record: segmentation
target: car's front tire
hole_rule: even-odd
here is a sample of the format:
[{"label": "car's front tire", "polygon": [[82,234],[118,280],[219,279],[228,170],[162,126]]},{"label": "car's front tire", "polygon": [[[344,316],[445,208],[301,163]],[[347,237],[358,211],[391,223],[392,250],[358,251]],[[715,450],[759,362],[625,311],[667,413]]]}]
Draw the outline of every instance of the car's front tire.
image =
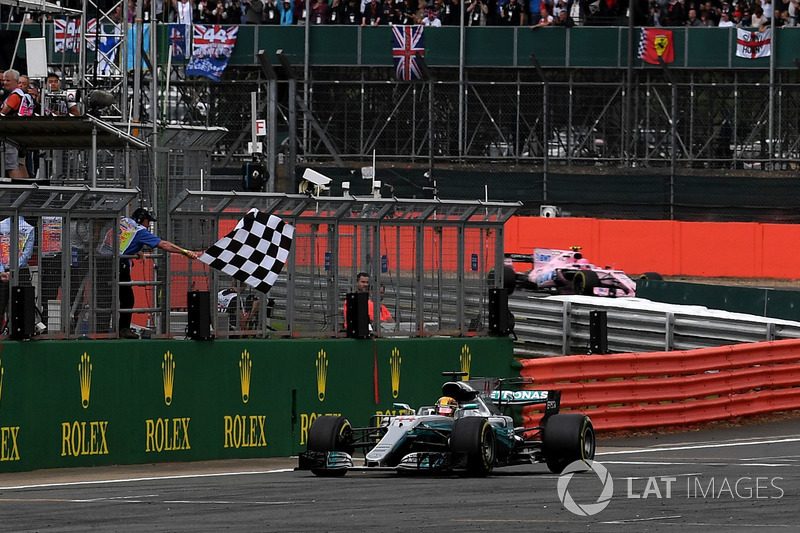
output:
[{"label": "car's front tire", "polygon": [[456,420],[450,438],[450,450],[456,454],[462,454],[467,474],[473,476],[485,476],[491,472],[494,466],[496,454],[496,441],[493,429],[486,418],[478,417],[464,417]]},{"label": "car's front tire", "polygon": [[575,461],[581,460],[585,462],[594,459],[596,442],[593,426],[589,417],[585,415],[576,413],[564,413],[551,416],[547,421],[544,429],[543,442],[543,452],[546,464],[552,473],[560,474],[568,465]]},{"label": "car's front tire", "polygon": [[[318,452],[340,451],[352,454],[354,449],[350,444],[352,433],[352,428],[349,422],[342,416],[322,416],[315,419],[309,431],[307,450]],[[312,474],[323,477],[340,477],[346,475],[347,469],[312,468]]]},{"label": "car's front tire", "polygon": [[594,294],[594,288],[600,286],[599,278],[596,272],[589,270],[581,270],[576,272],[573,278],[573,290],[574,294],[583,295],[588,295],[590,296]]}]

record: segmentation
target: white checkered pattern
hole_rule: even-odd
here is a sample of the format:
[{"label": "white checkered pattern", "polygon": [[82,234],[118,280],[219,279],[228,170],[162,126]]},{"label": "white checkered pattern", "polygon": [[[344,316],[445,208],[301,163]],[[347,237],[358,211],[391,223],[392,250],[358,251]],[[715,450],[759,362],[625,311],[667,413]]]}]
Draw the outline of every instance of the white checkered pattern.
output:
[{"label": "white checkered pattern", "polygon": [[254,209],[247,213],[232,231],[209,248],[199,259],[211,267],[231,276],[266,294],[274,284],[288,258],[294,233],[294,228],[275,215],[268,215]]}]

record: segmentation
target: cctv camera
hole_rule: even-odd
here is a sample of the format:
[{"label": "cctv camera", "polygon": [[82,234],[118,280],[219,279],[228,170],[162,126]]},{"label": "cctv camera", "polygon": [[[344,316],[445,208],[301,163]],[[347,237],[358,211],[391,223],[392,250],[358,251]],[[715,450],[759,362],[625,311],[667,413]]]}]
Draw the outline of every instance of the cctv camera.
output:
[{"label": "cctv camera", "polygon": [[327,177],[316,171],[311,169],[306,169],[303,175],[303,179],[319,187],[325,188],[331,183],[332,179]]}]

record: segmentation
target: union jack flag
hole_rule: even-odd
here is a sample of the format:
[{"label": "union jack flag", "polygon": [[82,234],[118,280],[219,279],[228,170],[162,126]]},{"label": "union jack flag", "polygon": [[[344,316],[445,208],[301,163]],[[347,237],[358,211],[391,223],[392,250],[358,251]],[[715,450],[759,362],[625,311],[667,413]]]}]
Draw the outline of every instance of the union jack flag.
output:
[{"label": "union jack flag", "polygon": [[187,41],[187,25],[176,23],[171,23],[169,26],[169,40],[171,52],[171,57],[174,59],[185,59],[189,57],[189,47]]},{"label": "union jack flag", "polygon": [[414,26],[392,25],[393,45],[393,56],[397,74],[397,79],[407,81],[414,79],[422,79],[422,74],[415,56],[417,52],[421,57],[425,54],[423,31],[423,25]]},{"label": "union jack flag", "polygon": [[193,25],[193,50],[192,57],[185,71],[185,75],[197,75],[207,77],[215,81],[219,81],[233,51],[236,42],[238,31],[238,26],[225,27],[218,25]]},{"label": "union jack flag", "polygon": [[[54,44],[54,51],[57,53],[79,53],[81,40],[80,31],[81,21],[79,17],[72,19],[54,19],[54,26],[55,35]],[[87,23],[87,41],[89,50],[95,50],[95,45],[96,27],[97,19],[92,17]]]}]

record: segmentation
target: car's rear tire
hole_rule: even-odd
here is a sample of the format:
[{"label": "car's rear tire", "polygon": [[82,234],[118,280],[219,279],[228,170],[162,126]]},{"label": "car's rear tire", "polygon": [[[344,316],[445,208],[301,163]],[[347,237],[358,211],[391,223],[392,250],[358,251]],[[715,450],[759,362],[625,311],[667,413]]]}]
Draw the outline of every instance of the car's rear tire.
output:
[{"label": "car's rear tire", "polygon": [[[342,416],[322,416],[315,419],[309,431],[307,450],[319,452],[341,451],[352,454],[354,449],[351,444],[352,428],[349,422]],[[334,469],[312,468],[312,474],[323,477],[340,477],[346,475],[347,469]]]},{"label": "car's rear tire", "polygon": [[574,294],[583,295],[593,295],[594,293],[593,288],[600,286],[599,278],[596,272],[589,270],[578,270],[573,277],[573,290]]},{"label": "car's rear tire", "polygon": [[467,475],[483,477],[490,473],[494,466],[496,455],[496,442],[494,432],[487,419],[480,417],[466,417],[455,420],[450,439],[450,450],[456,454],[463,454],[464,460]]},{"label": "car's rear tire", "polygon": [[659,273],[655,272],[645,272],[639,276],[639,279],[654,280],[663,280],[663,278]]},{"label": "car's rear tire", "polygon": [[581,460],[585,462],[594,459],[596,442],[593,426],[589,417],[585,415],[576,413],[564,413],[551,416],[547,421],[544,429],[543,442],[543,452],[548,469],[554,473],[559,474],[570,464],[575,461]]}]

